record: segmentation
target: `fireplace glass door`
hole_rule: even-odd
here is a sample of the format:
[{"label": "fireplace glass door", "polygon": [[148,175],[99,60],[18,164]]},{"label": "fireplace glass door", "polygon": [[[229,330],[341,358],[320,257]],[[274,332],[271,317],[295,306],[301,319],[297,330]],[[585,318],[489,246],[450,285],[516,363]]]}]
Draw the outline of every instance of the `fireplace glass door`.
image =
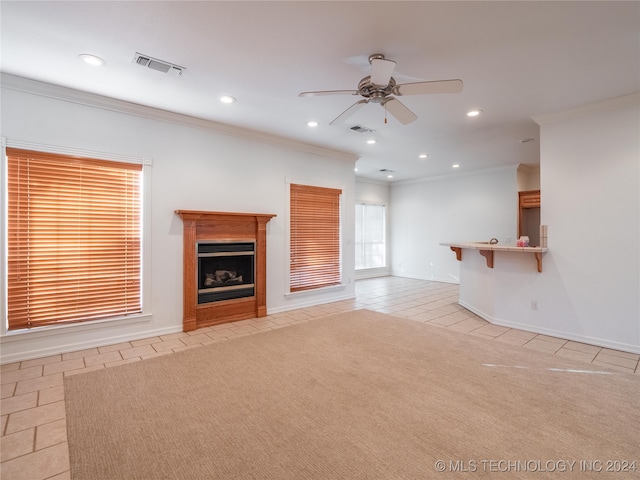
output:
[{"label": "fireplace glass door", "polygon": [[254,274],[255,270],[255,242],[227,242],[210,241],[197,243],[198,269],[198,304],[255,296]]}]

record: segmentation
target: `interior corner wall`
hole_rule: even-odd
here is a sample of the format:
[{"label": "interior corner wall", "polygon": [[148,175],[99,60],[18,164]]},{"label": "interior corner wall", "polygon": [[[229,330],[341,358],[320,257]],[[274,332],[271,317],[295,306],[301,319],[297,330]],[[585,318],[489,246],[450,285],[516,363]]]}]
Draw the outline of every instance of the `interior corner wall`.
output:
[{"label": "interior corner wall", "polygon": [[[267,225],[267,312],[271,313],[354,297],[354,256],[353,249],[355,188],[354,161],[344,158],[288,146],[281,138],[272,143],[251,140],[250,135],[233,136],[202,124],[180,123],[181,116],[167,115],[167,120],[155,110],[151,116],[120,111],[103,98],[97,103],[74,101],[2,86],[1,135],[9,141],[16,141],[122,155],[151,158],[151,191],[151,247],[151,262],[145,268],[151,269],[152,287],[146,302],[151,302],[151,320],[128,324],[115,323],[88,324],[70,329],[47,330],[45,334],[2,335],[2,363],[182,331],[182,257],[183,225],[175,209],[264,213],[277,214]],[[343,287],[326,291],[307,292],[303,295],[288,295],[287,220],[287,179],[343,187]],[[5,290],[3,277],[1,287],[3,299]]]},{"label": "interior corner wall", "polygon": [[608,109],[576,117],[541,124],[541,223],[548,225],[549,252],[544,255],[544,270],[534,286],[533,295],[538,295],[538,314],[534,326],[564,337],[633,352],[640,352],[640,105]]},{"label": "interior corner wall", "polygon": [[522,164],[518,166],[518,191],[540,190],[540,170],[539,166],[530,166]]},{"label": "interior corner wall", "polygon": [[388,182],[380,182],[363,178],[356,178],[356,190],[355,199],[356,203],[363,203],[379,205],[384,205],[388,208],[385,209],[386,214],[385,225],[386,230],[385,235],[387,246],[386,259],[387,257],[387,266],[383,268],[360,270],[355,270],[355,278],[360,279],[386,276],[390,275],[391,251],[389,243],[391,227],[390,210],[390,187]]},{"label": "interior corner wall", "polygon": [[517,165],[471,173],[463,173],[419,181],[399,182],[391,185],[391,212],[392,226],[391,241],[392,275],[452,283],[459,283],[460,267],[455,255],[448,247],[439,244],[443,242],[488,241],[495,236],[501,244],[514,243],[516,239],[518,202],[517,185]]}]

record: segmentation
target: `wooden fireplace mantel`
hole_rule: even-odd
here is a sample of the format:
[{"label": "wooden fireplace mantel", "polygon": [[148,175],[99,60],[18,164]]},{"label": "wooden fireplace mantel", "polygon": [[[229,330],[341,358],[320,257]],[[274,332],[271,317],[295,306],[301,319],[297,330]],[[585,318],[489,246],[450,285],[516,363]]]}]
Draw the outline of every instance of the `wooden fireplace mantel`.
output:
[{"label": "wooden fireplace mantel", "polygon": [[[220,212],[183,210],[174,211],[183,219],[183,331],[191,331],[197,328],[251,318],[266,316],[266,225],[276,214]],[[200,241],[231,241],[255,241],[255,295],[252,297],[228,300],[198,305],[197,253],[196,244]]]}]

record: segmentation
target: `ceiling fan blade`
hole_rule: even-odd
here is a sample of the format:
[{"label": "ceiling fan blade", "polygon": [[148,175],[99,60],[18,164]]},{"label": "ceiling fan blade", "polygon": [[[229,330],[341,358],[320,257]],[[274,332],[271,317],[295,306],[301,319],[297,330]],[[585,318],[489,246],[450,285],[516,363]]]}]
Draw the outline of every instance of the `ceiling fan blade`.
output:
[{"label": "ceiling fan blade", "polygon": [[397,99],[393,97],[388,97],[380,104],[390,113],[401,123],[405,125],[410,123],[416,120],[417,116],[407,107]]},{"label": "ceiling fan blade", "polygon": [[357,102],[350,107],[332,121],[331,120],[330,125],[334,125],[343,123],[345,121],[363,107],[367,103],[369,102],[369,99],[364,99]]},{"label": "ceiling fan blade", "polygon": [[359,91],[355,90],[333,90],[329,91],[317,91],[303,92],[299,93],[299,97],[315,96],[330,95],[343,95],[341,94],[357,95]]},{"label": "ceiling fan blade", "polygon": [[370,79],[371,83],[377,86],[383,86],[383,87],[388,85],[392,74],[396,64],[396,62],[380,58],[374,58],[370,61],[372,66]]},{"label": "ceiling fan blade", "polygon": [[452,79],[450,80],[432,81],[401,84],[396,86],[393,91],[394,94],[399,96],[406,95],[433,94],[450,93],[458,93],[462,90],[463,84],[462,80],[456,79]]}]

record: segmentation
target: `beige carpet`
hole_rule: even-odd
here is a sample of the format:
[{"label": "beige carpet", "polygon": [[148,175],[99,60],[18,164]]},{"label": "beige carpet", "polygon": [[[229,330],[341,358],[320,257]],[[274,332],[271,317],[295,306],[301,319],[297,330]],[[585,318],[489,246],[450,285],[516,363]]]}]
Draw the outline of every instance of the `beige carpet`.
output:
[{"label": "beige carpet", "polygon": [[72,480],[244,479],[293,480],[495,478],[637,478],[638,472],[613,474],[604,470],[624,467],[607,461],[640,461],[640,376],[605,369],[362,309],[140,362],[64,378]]}]

